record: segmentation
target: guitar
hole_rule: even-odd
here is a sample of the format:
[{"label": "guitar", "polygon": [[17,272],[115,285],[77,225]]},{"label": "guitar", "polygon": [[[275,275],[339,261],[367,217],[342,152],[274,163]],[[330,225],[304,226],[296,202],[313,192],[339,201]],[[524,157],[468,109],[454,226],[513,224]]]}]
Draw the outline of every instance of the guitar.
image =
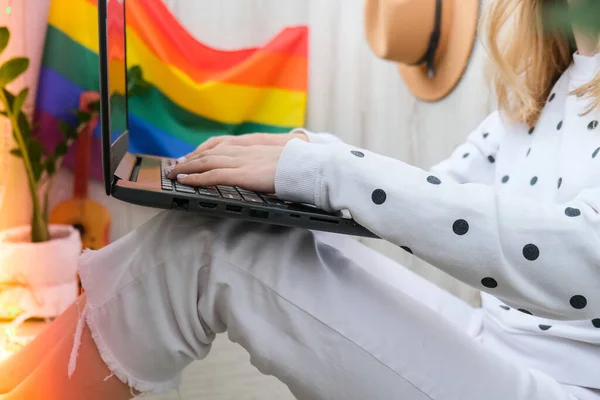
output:
[{"label": "guitar", "polygon": [[[97,250],[109,244],[109,239],[111,220],[109,212],[103,205],[88,198],[88,182],[90,174],[90,149],[93,132],[98,123],[98,117],[96,113],[83,127],[78,136],[77,143],[76,163],[74,173],[74,183],[73,198],[60,203],[51,211],[50,220],[52,224],[72,225],[80,232],[83,248]],[[99,100],[99,94],[95,92],[84,92],[80,98],[80,110],[91,112],[91,105]]]}]

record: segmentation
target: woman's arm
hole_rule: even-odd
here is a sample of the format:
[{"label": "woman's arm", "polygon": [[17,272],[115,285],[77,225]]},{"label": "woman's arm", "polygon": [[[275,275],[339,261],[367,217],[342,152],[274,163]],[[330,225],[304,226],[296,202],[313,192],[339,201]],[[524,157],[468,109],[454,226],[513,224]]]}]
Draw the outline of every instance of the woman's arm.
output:
[{"label": "woman's arm", "polygon": [[[481,123],[468,137],[466,141],[455,149],[450,157],[433,166],[430,170],[437,175],[460,183],[472,183],[476,182],[490,184],[494,176],[495,163],[490,161],[490,157],[495,158],[498,149],[499,141],[502,135],[503,125],[498,112],[494,112]],[[331,133],[320,133],[312,132],[303,128],[298,128],[290,131],[290,134],[304,134],[311,143],[325,144],[336,143],[343,143],[342,139]]]},{"label": "woman's arm", "polygon": [[[330,211],[348,209],[356,221],[381,237],[397,245],[407,247],[416,255],[469,285],[492,294],[514,307],[546,318],[579,320],[597,318],[600,309],[600,188],[583,191],[577,198],[566,204],[548,204],[522,197],[498,195],[492,187],[478,183],[457,184],[478,171],[456,167],[439,169],[444,175],[427,172],[399,161],[343,144],[315,145],[294,139],[283,149],[276,172],[275,189],[280,198],[309,203]],[[490,149],[471,143],[470,149],[479,151],[482,158]],[[491,171],[484,169],[480,177],[487,179]],[[484,166],[480,160],[473,165]]]}]

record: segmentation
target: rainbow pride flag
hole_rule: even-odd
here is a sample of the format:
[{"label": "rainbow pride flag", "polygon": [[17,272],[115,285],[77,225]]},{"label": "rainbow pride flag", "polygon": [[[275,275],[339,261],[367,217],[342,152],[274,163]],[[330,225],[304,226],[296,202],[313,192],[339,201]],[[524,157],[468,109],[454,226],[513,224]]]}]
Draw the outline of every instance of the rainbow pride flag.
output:
[{"label": "rainbow pride flag", "polygon": [[[143,69],[144,77],[152,86],[149,93],[129,99],[130,152],[173,157],[187,153],[212,135],[234,135],[255,132],[280,133],[305,124],[308,78],[308,28],[304,26],[286,28],[264,46],[231,51],[218,50],[201,43],[189,34],[160,0],[127,0],[127,16],[128,66],[140,65]],[[36,111],[36,123],[38,134],[45,146],[54,146],[61,136],[59,121],[75,125],[76,120],[72,112],[78,105],[81,92],[99,89],[98,63],[97,0],[52,0],[39,84]],[[97,178],[101,177],[99,127],[92,148],[92,175]],[[67,166],[73,166],[75,148],[64,161]]]}]

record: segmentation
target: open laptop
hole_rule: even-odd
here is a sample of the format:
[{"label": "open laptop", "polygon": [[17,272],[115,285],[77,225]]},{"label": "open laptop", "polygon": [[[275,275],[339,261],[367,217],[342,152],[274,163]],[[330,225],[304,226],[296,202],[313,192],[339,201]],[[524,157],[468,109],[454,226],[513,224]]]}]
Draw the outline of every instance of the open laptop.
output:
[{"label": "open laptop", "polygon": [[98,4],[99,16],[99,38],[101,110],[100,114],[103,173],[107,194],[126,202],[161,209],[171,209],[204,214],[216,217],[234,218],[258,222],[359,236],[376,237],[372,233],[341,213],[334,214],[319,210],[312,206],[282,201],[273,195],[248,191],[238,187],[222,186],[196,188],[180,184],[165,177],[163,170],[175,163],[174,159],[132,154],[128,150],[127,69],[126,54],[125,0],[99,0]]}]

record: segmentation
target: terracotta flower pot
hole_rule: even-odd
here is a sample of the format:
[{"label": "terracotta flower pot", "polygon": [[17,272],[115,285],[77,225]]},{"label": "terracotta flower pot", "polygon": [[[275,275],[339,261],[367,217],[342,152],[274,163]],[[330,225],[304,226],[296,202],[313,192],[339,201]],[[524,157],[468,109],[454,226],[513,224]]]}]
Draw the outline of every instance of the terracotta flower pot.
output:
[{"label": "terracotta flower pot", "polygon": [[52,240],[41,243],[30,243],[30,226],[24,226],[13,228],[0,232],[0,318],[10,318],[15,317],[15,309],[20,314],[30,317],[47,318],[56,317],[75,301],[79,293],[77,272],[79,256],[81,252],[81,239],[78,231],[71,226],[63,225],[53,225],[49,227]]}]

